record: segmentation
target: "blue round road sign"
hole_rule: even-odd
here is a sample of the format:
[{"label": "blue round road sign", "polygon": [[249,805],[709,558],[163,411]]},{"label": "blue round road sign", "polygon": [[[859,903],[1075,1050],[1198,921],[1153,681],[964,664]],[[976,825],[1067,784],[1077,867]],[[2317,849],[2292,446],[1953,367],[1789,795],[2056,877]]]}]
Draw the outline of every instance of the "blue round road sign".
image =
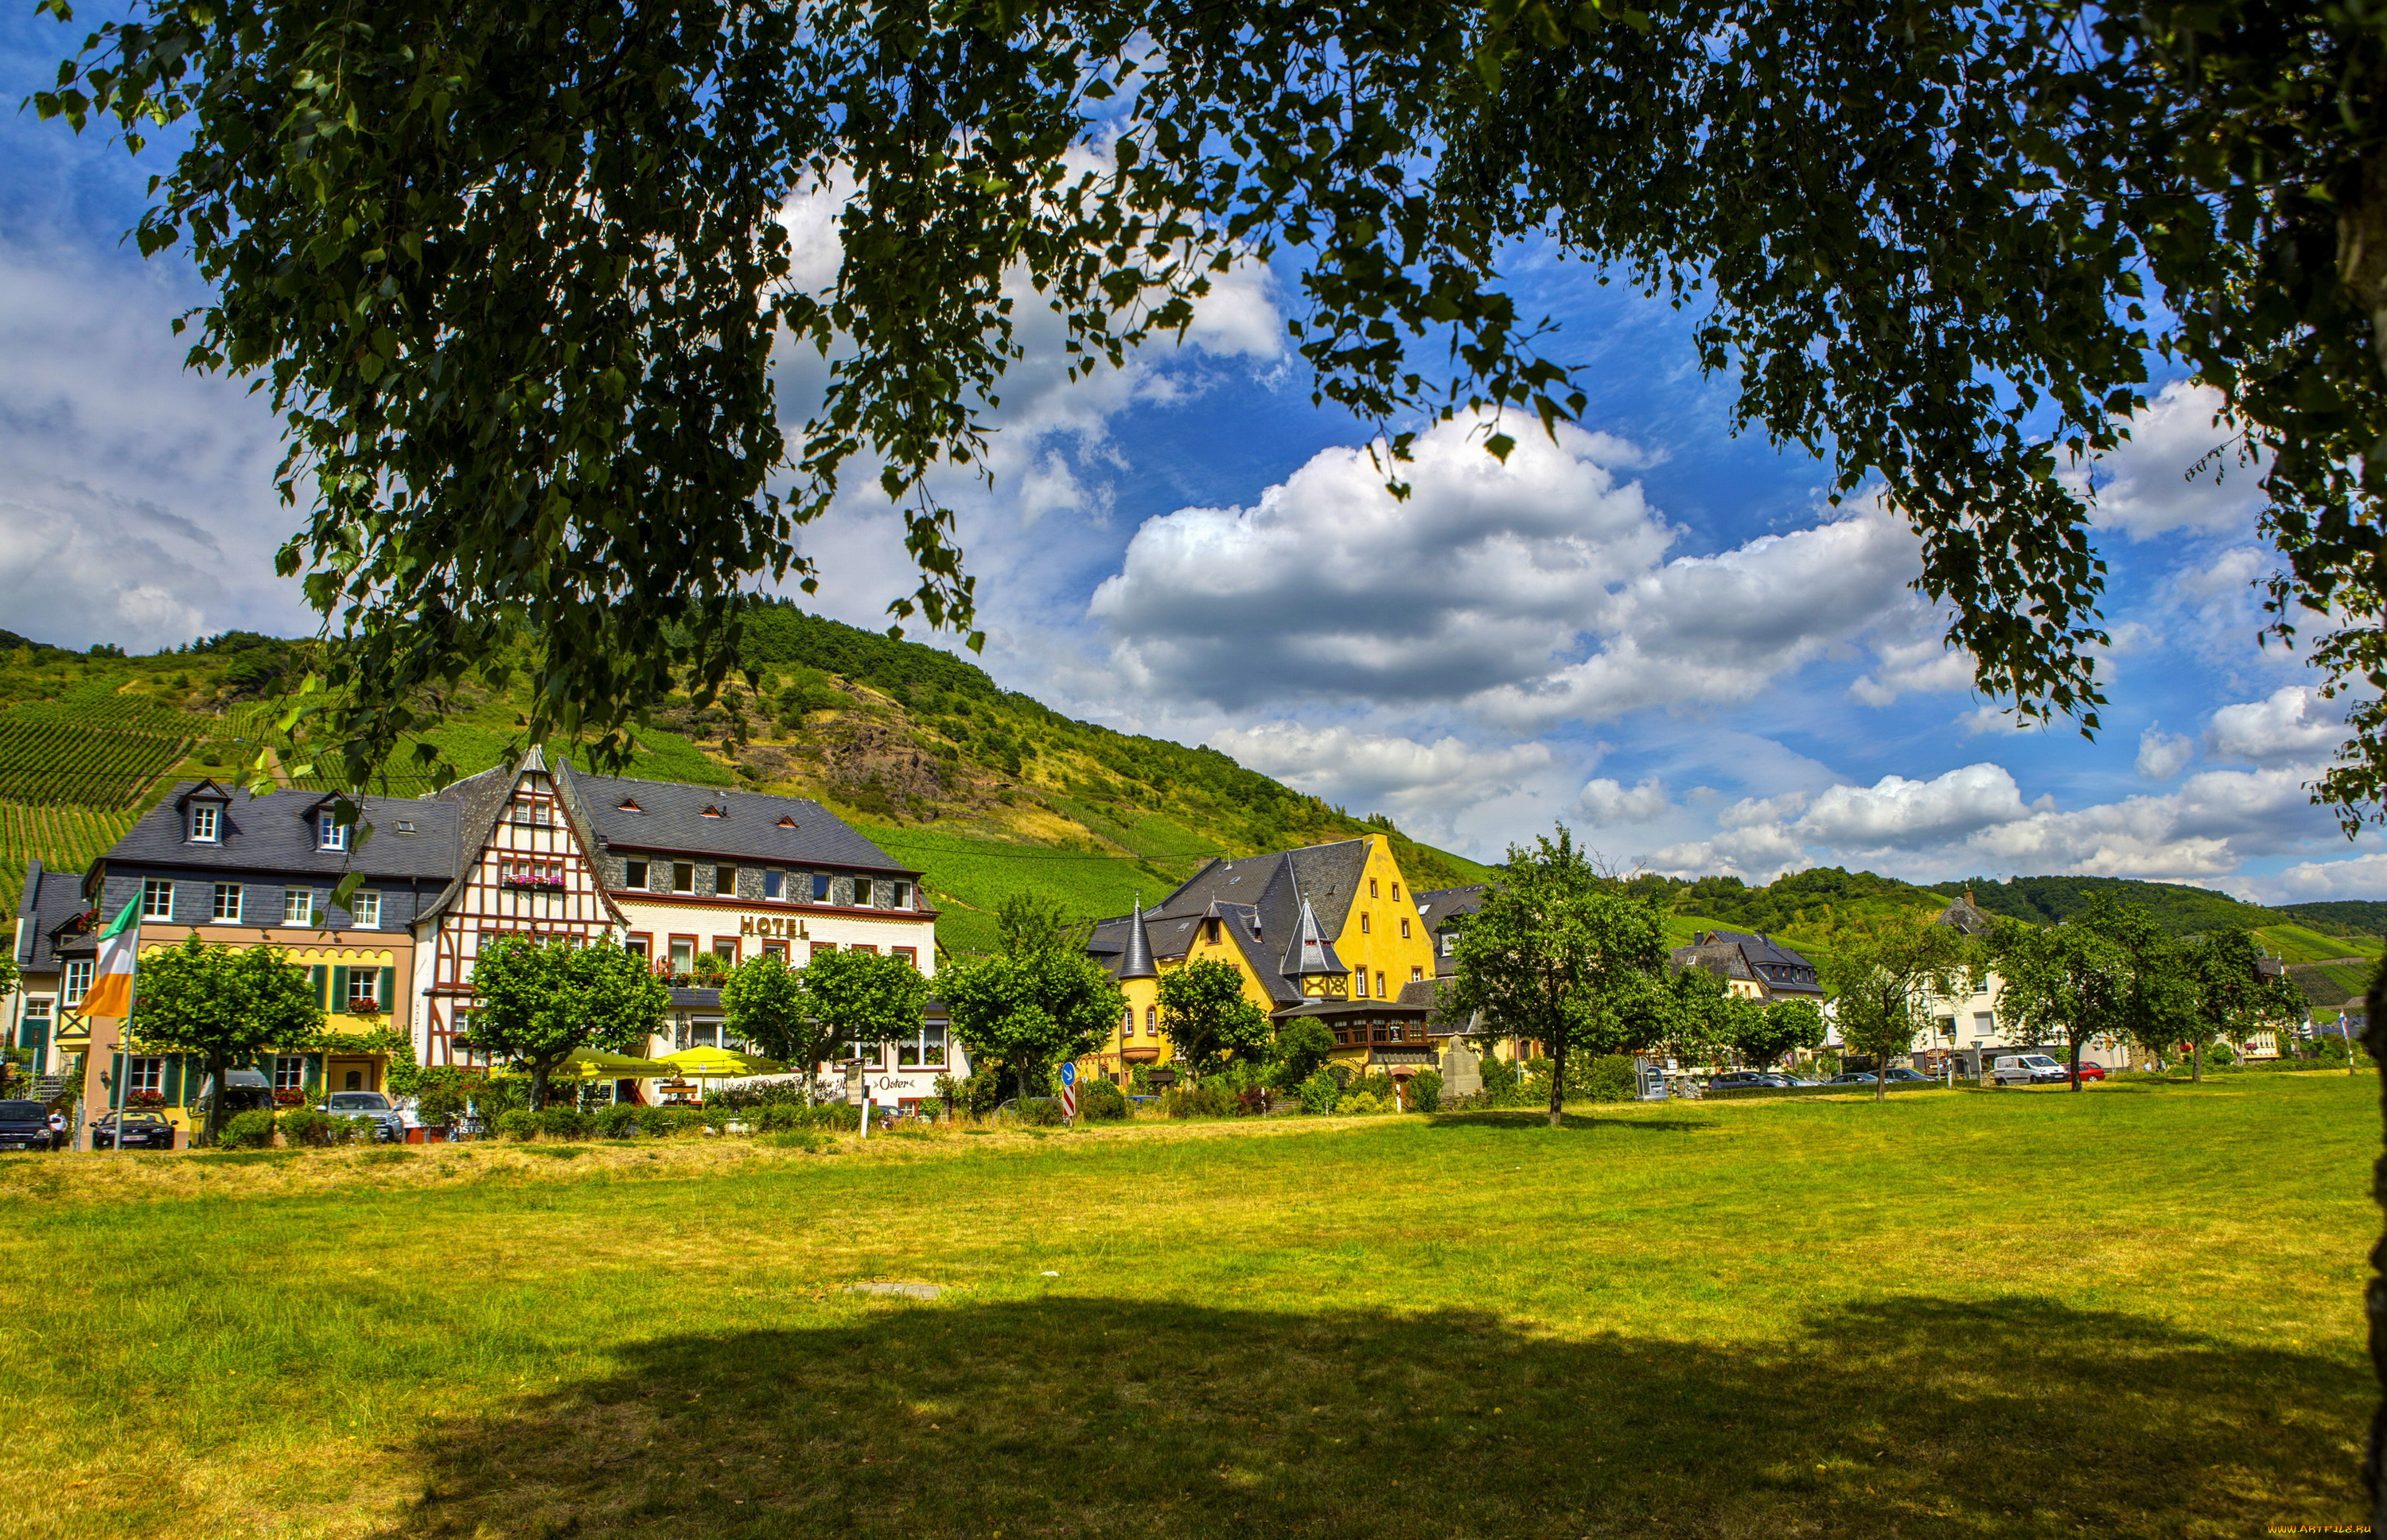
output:
[{"label": "blue round road sign", "polygon": [[1061,1067],[1060,1073],[1062,1083],[1066,1086],[1073,1086],[1077,1078],[1077,1071],[1074,1062],[1067,1062]]}]

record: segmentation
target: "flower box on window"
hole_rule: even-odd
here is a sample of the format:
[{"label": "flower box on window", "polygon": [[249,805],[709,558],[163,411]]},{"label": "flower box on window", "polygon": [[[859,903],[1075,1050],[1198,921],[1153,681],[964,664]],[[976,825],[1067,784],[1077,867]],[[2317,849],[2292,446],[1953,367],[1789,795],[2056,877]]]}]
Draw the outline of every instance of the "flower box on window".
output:
[{"label": "flower box on window", "polygon": [[566,887],[565,877],[559,874],[553,875],[526,872],[507,874],[501,880],[501,885],[509,888],[531,890],[562,890]]},{"label": "flower box on window", "polygon": [[284,1087],[274,1090],[273,1096],[277,1106],[285,1107],[298,1106],[306,1101],[306,1094],[303,1088]]},{"label": "flower box on window", "polygon": [[153,1090],[136,1090],[129,1092],[125,1098],[125,1105],[132,1108],[157,1108],[165,1105],[165,1099],[160,1092]]}]

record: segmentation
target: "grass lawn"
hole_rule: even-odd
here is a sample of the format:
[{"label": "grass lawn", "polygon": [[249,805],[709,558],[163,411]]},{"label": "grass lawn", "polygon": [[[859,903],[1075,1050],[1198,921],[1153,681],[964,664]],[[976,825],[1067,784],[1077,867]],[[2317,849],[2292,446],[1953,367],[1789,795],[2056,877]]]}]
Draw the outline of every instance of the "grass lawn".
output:
[{"label": "grass lawn", "polygon": [[[32,1156],[0,1158],[2,1534],[13,1535],[1334,1536],[2249,1535],[2271,1525],[2355,1521],[2357,1443],[2370,1406],[2359,1307],[2379,1092],[2367,1078],[2265,1075],[2098,1089],[1585,1109],[1561,1132],[1507,1113],[953,1136],[810,1154],[726,1142],[590,1149],[568,1158],[488,1147],[394,1159],[342,1151],[280,1158]],[[933,1302],[846,1292],[872,1278],[942,1284]]]}]

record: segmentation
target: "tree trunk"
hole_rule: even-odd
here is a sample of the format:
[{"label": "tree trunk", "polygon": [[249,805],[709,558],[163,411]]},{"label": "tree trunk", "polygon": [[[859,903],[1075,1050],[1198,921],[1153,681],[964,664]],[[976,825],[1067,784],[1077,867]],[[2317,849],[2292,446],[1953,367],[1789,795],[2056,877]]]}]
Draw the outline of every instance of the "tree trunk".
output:
[{"label": "tree trunk", "polygon": [[[2368,1348],[2376,1380],[2387,1394],[2387,1235],[2370,1252],[2372,1273],[2366,1289]],[[2373,1534],[2387,1534],[2387,1482],[2382,1482],[2382,1453],[2387,1453],[2387,1399],[2375,1408],[2361,1474],[2371,1499]],[[2387,1113],[2387,966],[2375,977],[2366,1000],[2367,1016],[2362,1041],[2381,1067],[2382,1113]],[[2387,1154],[2374,1165],[2373,1200],[2387,1205]],[[2347,1041],[2350,1073],[2352,1043]]]},{"label": "tree trunk", "polygon": [[1878,1104],[1886,1099],[1887,1054],[1877,1058],[1876,1086],[1873,1099]]},{"label": "tree trunk", "polygon": [[529,1097],[530,1110],[535,1116],[544,1110],[549,1068],[546,1061],[534,1059],[531,1065]]},{"label": "tree trunk", "polygon": [[2191,1080],[2193,1084],[2202,1084],[2202,1041],[2191,1044]]},{"label": "tree trunk", "polygon": [[202,1130],[204,1145],[212,1147],[216,1142],[223,1118],[223,1106],[226,1096],[225,1079],[228,1073],[227,1061],[219,1056],[210,1054],[207,1061],[213,1090],[207,1110]]},{"label": "tree trunk", "polygon": [[1561,1034],[1553,1043],[1553,1069],[1548,1115],[1548,1125],[1552,1130],[1561,1129],[1567,1041]]},{"label": "tree trunk", "polygon": [[2069,1087],[2072,1092],[2078,1092],[2083,1090],[2079,1068],[2083,1044],[2076,1036],[2069,1045],[2069,1062],[2070,1073]]}]

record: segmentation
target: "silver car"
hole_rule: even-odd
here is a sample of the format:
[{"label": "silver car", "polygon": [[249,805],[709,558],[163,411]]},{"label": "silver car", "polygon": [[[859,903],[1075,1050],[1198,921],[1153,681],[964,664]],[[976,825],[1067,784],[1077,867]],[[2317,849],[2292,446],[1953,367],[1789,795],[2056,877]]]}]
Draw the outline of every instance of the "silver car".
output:
[{"label": "silver car", "polygon": [[404,1116],[392,1107],[386,1096],[380,1092],[340,1092],[332,1093],[316,1110],[335,1117],[365,1117],[373,1118],[377,1126],[373,1138],[379,1142],[404,1142]]}]

